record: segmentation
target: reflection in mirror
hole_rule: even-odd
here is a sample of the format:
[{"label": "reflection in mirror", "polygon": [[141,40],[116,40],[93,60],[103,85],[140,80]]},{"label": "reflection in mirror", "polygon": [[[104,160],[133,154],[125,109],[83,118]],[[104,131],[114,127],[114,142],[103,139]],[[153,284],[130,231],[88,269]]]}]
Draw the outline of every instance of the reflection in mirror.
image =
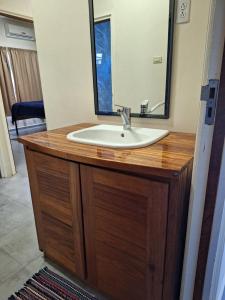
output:
[{"label": "reflection in mirror", "polygon": [[89,0],[90,9],[92,41],[92,50],[95,96],[95,104],[96,114],[101,115],[115,115],[117,110],[114,104],[119,104],[131,108],[132,116],[141,117],[169,118],[169,105],[172,51],[174,6],[174,0]]}]

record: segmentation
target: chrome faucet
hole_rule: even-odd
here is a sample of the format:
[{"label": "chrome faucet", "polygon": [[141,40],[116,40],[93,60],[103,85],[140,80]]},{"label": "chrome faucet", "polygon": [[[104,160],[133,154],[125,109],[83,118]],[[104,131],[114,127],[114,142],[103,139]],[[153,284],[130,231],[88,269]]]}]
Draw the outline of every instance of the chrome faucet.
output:
[{"label": "chrome faucet", "polygon": [[122,119],[123,123],[123,128],[124,130],[128,130],[131,129],[131,108],[130,108],[123,106],[119,105],[115,105],[116,107],[120,107],[117,111],[120,115]]}]

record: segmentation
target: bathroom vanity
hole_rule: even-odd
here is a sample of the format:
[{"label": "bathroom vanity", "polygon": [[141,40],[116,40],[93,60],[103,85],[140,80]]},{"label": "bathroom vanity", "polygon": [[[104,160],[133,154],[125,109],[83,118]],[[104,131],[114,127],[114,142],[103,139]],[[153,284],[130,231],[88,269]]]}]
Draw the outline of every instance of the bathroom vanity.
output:
[{"label": "bathroom vanity", "polygon": [[188,210],[190,184],[192,169],[195,136],[190,134],[171,133],[160,141],[148,147],[136,149],[113,149],[75,143],[66,139],[67,134],[73,131],[92,126],[90,124],[82,124],[26,136],[19,139],[24,145],[31,189],[39,246],[47,257],[71,272],[84,281],[90,286],[108,295],[110,299],[123,300],[172,300],[179,299],[179,295]]}]

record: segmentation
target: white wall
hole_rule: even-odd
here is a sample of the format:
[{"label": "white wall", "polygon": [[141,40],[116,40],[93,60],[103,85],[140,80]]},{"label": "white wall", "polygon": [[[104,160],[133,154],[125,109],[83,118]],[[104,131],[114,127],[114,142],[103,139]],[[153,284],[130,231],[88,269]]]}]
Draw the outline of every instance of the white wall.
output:
[{"label": "white wall", "polygon": [[[140,1],[120,0],[94,0],[94,17],[97,19],[109,15],[111,16],[111,30],[112,52],[112,70],[113,92],[114,103],[119,103],[132,108],[133,113],[140,113],[140,106],[144,99],[150,99],[150,106],[152,107],[156,104],[165,100],[166,75],[167,63],[168,33],[169,11],[169,0],[144,0]],[[153,64],[153,57],[162,57],[162,64]],[[163,114],[165,109],[162,105],[156,113]]]},{"label": "white wall", "polygon": [[12,19],[7,18],[3,17],[0,17],[0,46],[5,47],[18,48],[23,49],[36,50],[36,42],[34,41],[25,40],[21,39],[10,38],[6,36],[5,25],[5,23],[15,24],[16,25],[31,28],[33,29],[33,24],[26,22],[15,21]]},{"label": "white wall", "polygon": [[88,1],[78,0],[65,0],[61,1],[49,0],[44,1],[32,0],[35,30],[41,77],[47,124],[49,129],[63,126],[75,123],[94,120],[94,111],[92,73],[92,69],[90,43]]},{"label": "white wall", "polygon": [[25,17],[32,18],[31,0],[0,0],[0,11],[6,12],[12,14]]},{"label": "white wall", "polygon": [[[119,118],[115,117],[96,117],[94,113],[94,102],[92,78],[91,52],[88,5],[88,1],[80,0],[68,0],[62,1],[48,0],[44,1],[32,0],[34,20],[42,81],[48,127],[50,129],[80,122],[121,122]],[[172,88],[171,101],[171,116],[169,120],[161,120],[139,119],[133,120],[133,124],[142,126],[166,128],[176,131],[195,132],[199,114],[199,102],[203,70],[204,54],[209,12],[209,0],[200,0],[196,1],[192,1],[191,18],[191,23],[175,26],[175,36],[173,66]]]}]

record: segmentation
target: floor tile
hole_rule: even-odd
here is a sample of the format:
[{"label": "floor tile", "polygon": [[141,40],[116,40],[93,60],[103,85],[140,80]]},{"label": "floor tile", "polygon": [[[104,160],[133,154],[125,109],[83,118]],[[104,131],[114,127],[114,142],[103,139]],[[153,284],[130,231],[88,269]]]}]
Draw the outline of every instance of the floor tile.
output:
[{"label": "floor tile", "polygon": [[0,284],[0,300],[5,300],[9,297],[15,292],[22,288],[25,282],[30,278],[29,274],[26,269],[21,269],[21,270],[15,273],[4,282],[5,283]]},{"label": "floor tile", "polygon": [[28,223],[33,221],[33,213],[31,208],[27,207],[24,206],[15,202],[12,205],[12,201],[10,201],[7,204],[0,206],[0,238],[1,238],[5,235],[10,233],[11,231]]},{"label": "floor tile", "polygon": [[[30,207],[32,207],[31,196],[30,191],[28,178],[20,178],[16,177],[15,181],[12,180],[6,183],[0,183],[0,199],[8,198],[6,199],[14,201],[17,203]],[[1,204],[1,200],[0,201]]]},{"label": "floor tile", "polygon": [[[23,149],[22,145],[16,141],[12,141],[12,145],[17,171],[16,175],[8,179],[0,179],[0,300],[6,300],[11,295],[22,287],[24,283],[43,267],[48,266],[50,269],[81,286],[93,293],[95,293],[83,283],[55,264],[44,258],[43,254],[39,251],[38,247],[36,231],[34,221],[31,198]],[[101,296],[98,295],[98,300],[107,300]]]},{"label": "floor tile", "polygon": [[25,266],[25,268],[27,272],[31,276],[46,266],[47,266],[47,264],[43,255],[42,253],[41,255],[37,257],[31,261]]},{"label": "floor tile", "polygon": [[6,280],[12,275],[17,272],[21,269],[21,265],[10,256],[2,250],[0,248],[0,283],[2,283]]},{"label": "floor tile", "polygon": [[9,198],[5,195],[0,192],[0,207],[9,203]]},{"label": "floor tile", "polygon": [[37,239],[36,235],[36,231],[34,222],[30,222],[25,225],[18,228],[13,231],[9,234],[0,239],[0,249],[2,249],[19,263],[24,266],[37,257],[41,255],[41,252],[39,251]]}]

